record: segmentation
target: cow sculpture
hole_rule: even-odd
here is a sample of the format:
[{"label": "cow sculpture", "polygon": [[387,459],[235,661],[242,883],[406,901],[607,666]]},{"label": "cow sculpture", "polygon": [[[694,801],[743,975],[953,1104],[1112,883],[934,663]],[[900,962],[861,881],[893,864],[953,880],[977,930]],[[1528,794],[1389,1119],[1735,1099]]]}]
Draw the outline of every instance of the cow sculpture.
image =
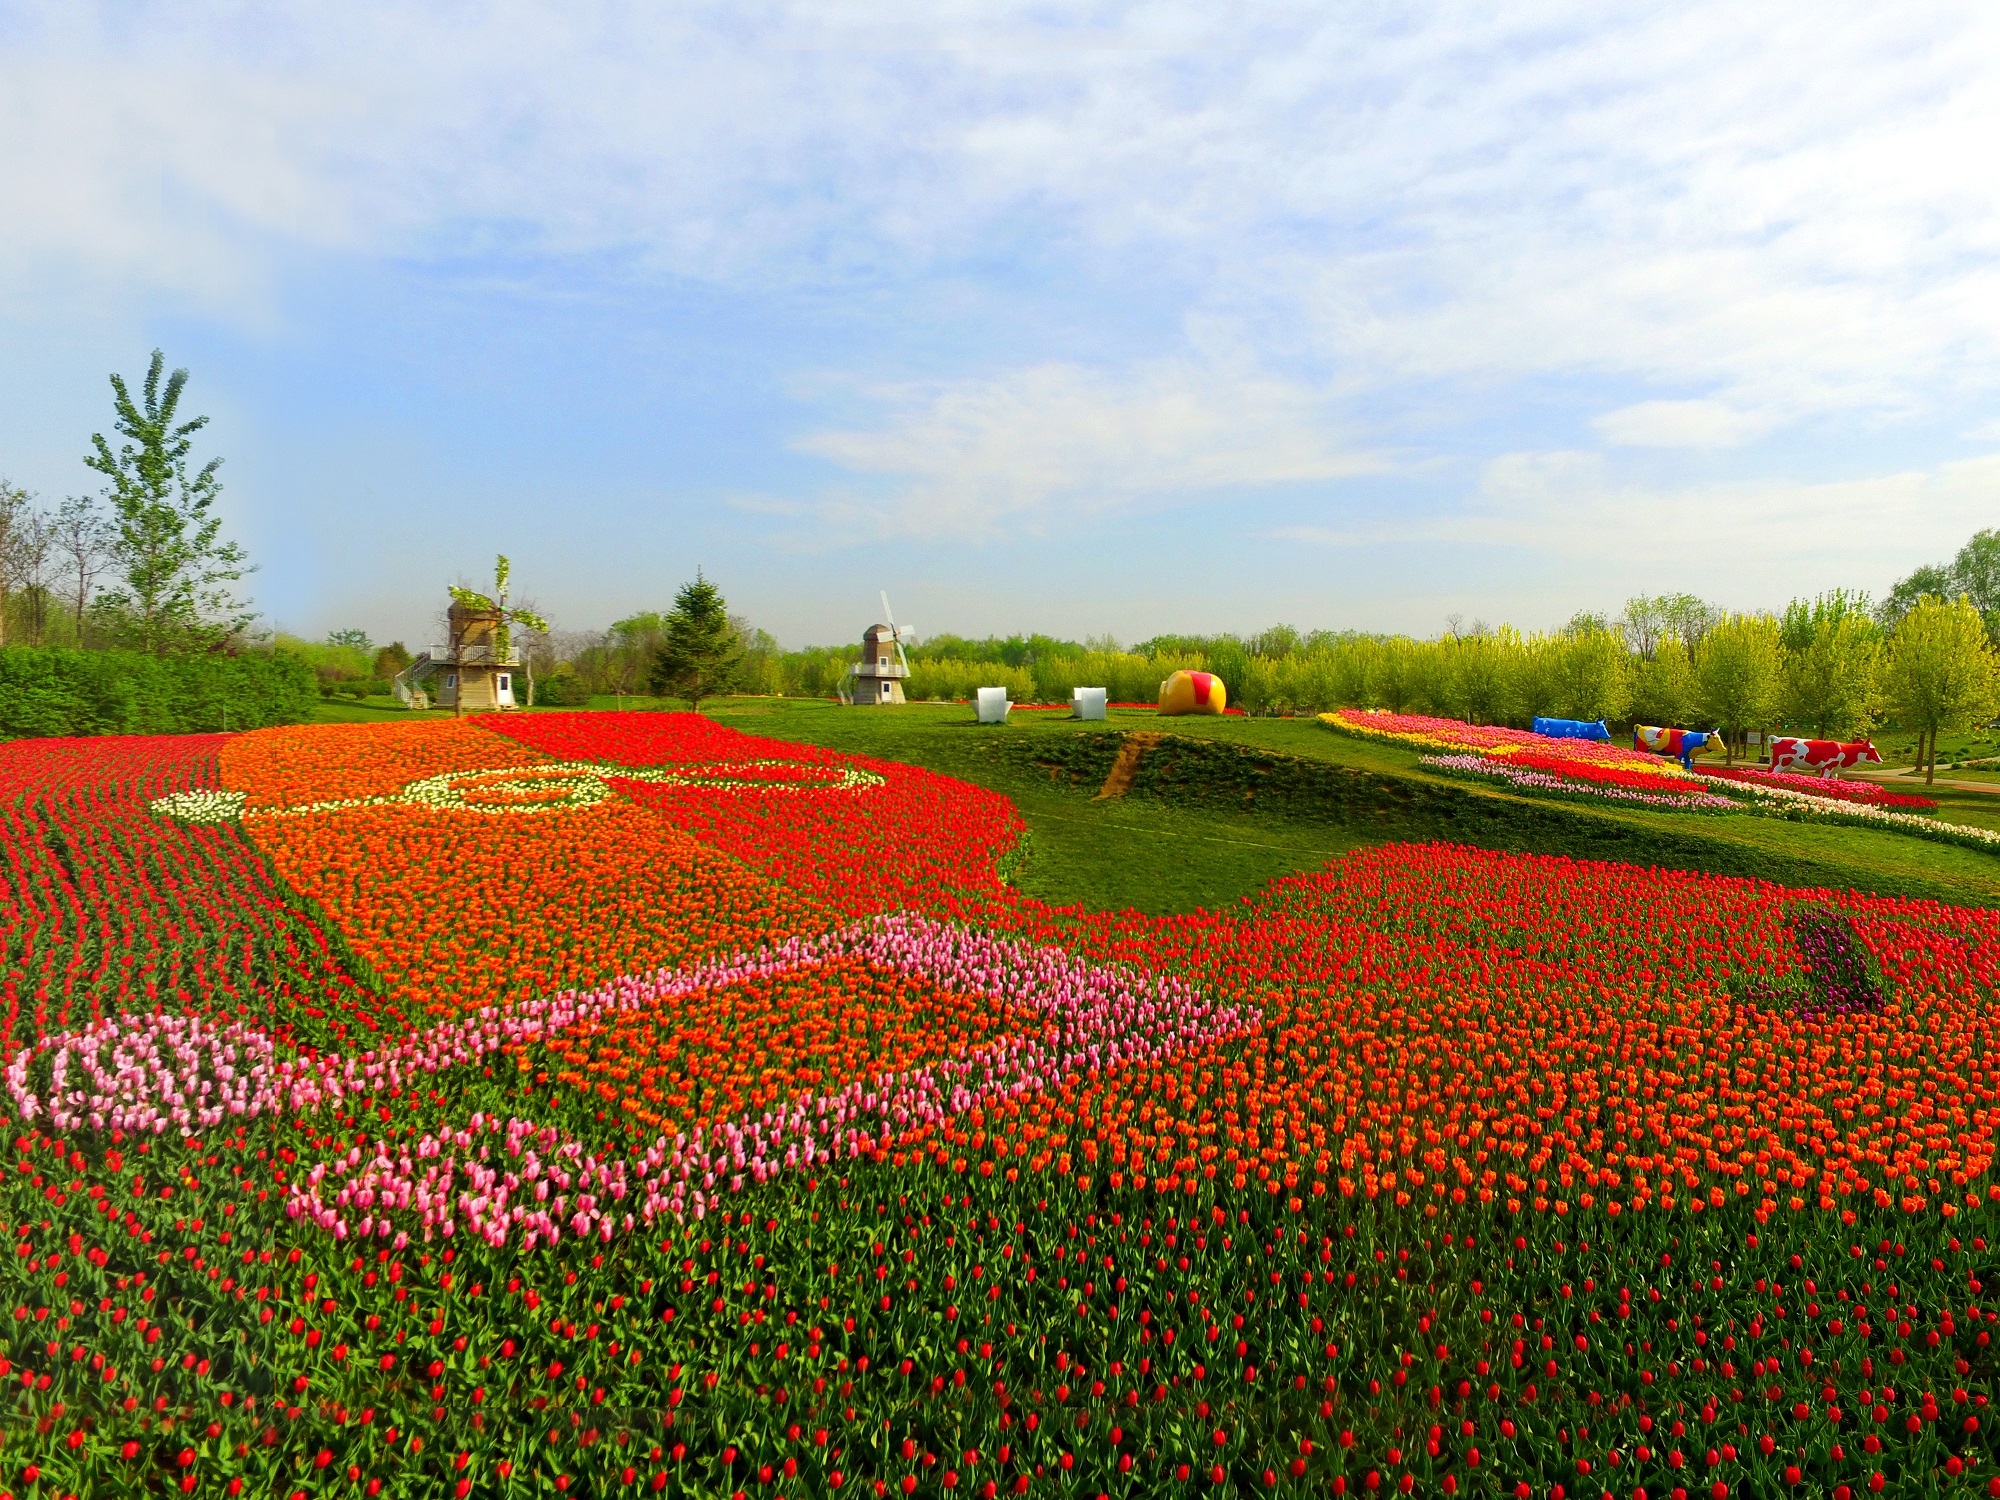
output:
[{"label": "cow sculpture", "polygon": [[1770,743],[1772,770],[1818,771],[1822,777],[1832,778],[1842,769],[1862,764],[1882,764],[1882,757],[1870,741],[1847,742],[1789,737],[1773,737]]},{"label": "cow sculpture", "polygon": [[1713,755],[1722,748],[1722,733],[1719,728],[1711,731],[1690,731],[1677,728],[1634,725],[1634,749],[1678,758],[1686,769],[1693,770],[1692,757],[1696,755]]},{"label": "cow sculpture", "polygon": [[1533,721],[1533,732],[1546,737],[1591,740],[1609,743],[1610,738],[1607,724],[1604,720],[1592,721],[1582,721],[1536,716]]}]

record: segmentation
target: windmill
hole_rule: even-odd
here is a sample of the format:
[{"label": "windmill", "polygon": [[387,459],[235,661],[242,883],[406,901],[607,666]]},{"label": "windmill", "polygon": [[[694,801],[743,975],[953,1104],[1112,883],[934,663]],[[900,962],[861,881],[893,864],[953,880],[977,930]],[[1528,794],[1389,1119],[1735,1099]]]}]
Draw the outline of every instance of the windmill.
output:
[{"label": "windmill", "polygon": [[884,590],[881,596],[886,624],[874,624],[864,633],[861,659],[852,667],[850,701],[860,704],[904,703],[903,681],[909,677],[911,671],[903,642],[915,637],[910,627],[895,625],[887,596]]},{"label": "windmill", "polygon": [[448,650],[440,655],[434,647],[429,661],[433,676],[441,671],[444,678],[439,702],[449,701],[456,712],[472,709],[505,709],[517,706],[511,677],[519,661],[510,637],[514,623],[546,632],[548,623],[533,611],[508,605],[509,558],[497,556],[495,585],[492,597],[454,585],[448,589],[453,602],[448,613],[451,638]]}]

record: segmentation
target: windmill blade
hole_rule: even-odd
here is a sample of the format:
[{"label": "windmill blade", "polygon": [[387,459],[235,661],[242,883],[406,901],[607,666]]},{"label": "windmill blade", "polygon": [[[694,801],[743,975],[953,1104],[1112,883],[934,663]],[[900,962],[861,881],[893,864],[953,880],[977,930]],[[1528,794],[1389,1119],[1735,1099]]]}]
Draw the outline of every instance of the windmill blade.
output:
[{"label": "windmill blade", "polygon": [[890,626],[893,638],[899,641],[907,637],[914,638],[913,627],[896,625],[886,592],[882,590],[880,597],[884,607],[885,622]]},{"label": "windmill blade", "polygon": [[896,625],[886,591],[882,590],[880,596],[884,611],[885,620],[892,632],[892,638],[899,662],[906,676],[910,670],[907,655],[903,645],[903,640],[906,633],[905,629]]}]

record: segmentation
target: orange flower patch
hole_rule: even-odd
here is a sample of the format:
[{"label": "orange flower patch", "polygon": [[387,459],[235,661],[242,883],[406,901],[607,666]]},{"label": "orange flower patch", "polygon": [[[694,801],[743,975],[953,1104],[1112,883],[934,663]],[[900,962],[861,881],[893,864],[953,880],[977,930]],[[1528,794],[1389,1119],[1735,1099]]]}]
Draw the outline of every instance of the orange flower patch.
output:
[{"label": "orange flower patch", "polygon": [[803,970],[674,995],[645,1010],[613,1013],[534,1047],[516,1049],[522,1070],[539,1065],[556,1081],[587,1090],[651,1127],[678,1132],[758,1111],[804,1096],[832,1093],[852,1082],[949,1058],[962,1058],[1005,1036],[1017,1036],[1045,1022],[1032,1012],[1014,1010],[986,995],[940,988],[923,977],[891,971],[851,955]]},{"label": "orange flower patch", "polygon": [[406,806],[365,807],[251,824],[284,878],[319,903],[405,1011],[447,1015],[728,953],[827,925],[792,893],[671,828],[656,816],[616,799],[580,810],[534,817],[485,816]]},{"label": "orange flower patch", "polygon": [[399,723],[283,727],[249,732],[226,741],[221,752],[223,786],[245,793],[247,807],[254,810],[283,809],[317,802],[392,795],[422,778],[452,772],[527,766],[547,760],[543,754],[464,720]]}]

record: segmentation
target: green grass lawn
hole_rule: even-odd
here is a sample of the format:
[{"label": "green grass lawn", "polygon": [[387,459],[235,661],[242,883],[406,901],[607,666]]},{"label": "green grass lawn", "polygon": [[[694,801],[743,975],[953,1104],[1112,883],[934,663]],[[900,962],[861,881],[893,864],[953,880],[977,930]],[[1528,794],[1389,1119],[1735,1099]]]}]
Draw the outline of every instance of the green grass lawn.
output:
[{"label": "green grass lawn", "polygon": [[[703,704],[715,719],[749,732],[917,764],[1012,797],[1030,831],[1030,856],[1019,878],[1022,889],[1053,904],[1166,913],[1227,906],[1289,872],[1314,869],[1347,850],[1381,842],[1436,839],[1752,875],[1796,886],[1839,886],[2000,906],[2000,856],[1872,830],[1542,801],[1443,777],[1420,765],[1417,749],[1334,733],[1311,718],[1159,718],[1149,711],[1113,711],[1108,725],[1080,724],[1061,712],[1017,712],[1003,726],[979,726],[967,704],[850,708],[820,700],[727,698]],[[1064,757],[1107,731],[1151,730],[1237,752],[1232,758],[1296,783],[1318,774],[1329,786],[1370,788],[1382,806],[1358,812],[1207,784],[1204,771],[1115,800],[1093,801],[1100,771],[1080,776],[1059,768]],[[1943,819],[2000,830],[2000,795],[1933,786]],[[315,723],[380,722],[411,716],[391,700],[323,700]],[[625,698],[628,710],[686,707],[669,699]],[[1978,753],[1977,737],[1969,736],[1945,752]],[[620,706],[609,696],[592,701],[593,710]]]},{"label": "green grass lawn", "polygon": [[[1523,798],[1440,776],[1418,764],[1418,750],[1334,733],[1312,719],[1188,718],[1164,721],[1147,712],[1114,713],[1108,726],[1080,724],[1059,713],[1016,713],[1005,726],[980,726],[964,705],[851,708],[798,700],[724,700],[706,711],[747,731],[918,764],[1012,796],[1029,827],[1034,847],[1022,887],[1047,900],[1159,912],[1221,906],[1254,892],[1273,876],[1317,866],[1346,849],[1387,840],[1449,838],[1490,845],[1766,876],[1791,886],[1830,885],[1980,904],[2000,904],[2000,857],[1892,833],[1746,817],[1709,817]],[[1092,802],[1094,787],[1057,777],[1037,759],[1059,755],[1062,740],[1103,730],[1155,729],[1294,764],[1302,760],[1413,791],[1448,797],[1458,809],[1447,823],[1419,812],[1353,819],[1298,814],[1270,804],[1229,806],[1135,794],[1118,801]],[[1935,788],[1944,818],[2000,828],[2000,801],[1979,792]]]},{"label": "green grass lawn", "polygon": [[[309,722],[322,724],[386,722],[414,718],[436,718],[453,716],[450,708],[416,711],[404,707],[391,696],[379,695],[360,699],[344,697],[321,698]],[[592,710],[637,710],[686,709],[685,702],[649,696],[626,696],[622,700],[611,695],[592,697],[586,706]],[[526,712],[572,712],[574,708],[546,707],[520,710]],[[754,706],[739,711],[756,712]]]}]

